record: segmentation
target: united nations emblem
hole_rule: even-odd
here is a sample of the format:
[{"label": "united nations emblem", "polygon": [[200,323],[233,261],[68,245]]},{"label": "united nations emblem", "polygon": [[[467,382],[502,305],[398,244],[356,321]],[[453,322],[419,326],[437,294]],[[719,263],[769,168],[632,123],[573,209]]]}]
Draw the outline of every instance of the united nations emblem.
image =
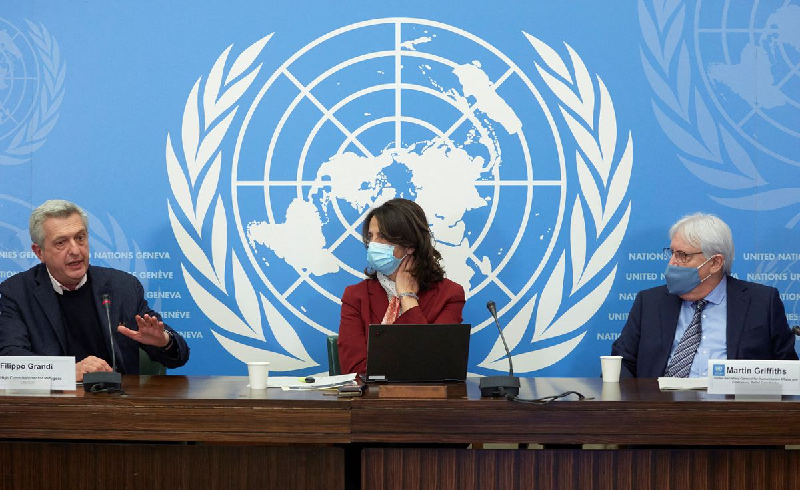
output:
[{"label": "united nations emblem", "polygon": [[[679,151],[678,158],[693,175],[709,186],[710,199],[730,208],[753,211],[771,211],[790,208],[800,203],[800,190],[789,175],[800,167],[797,83],[797,66],[800,61],[800,6],[791,3],[752,2],[731,8],[725,3],[698,0],[690,9],[683,1],[665,2],[639,1],[639,14],[643,40],[642,60],[645,74],[653,90],[654,112],[661,127]],[[800,213],[788,218],[786,226],[793,229],[800,221]],[[769,175],[777,167],[781,171]]]},{"label": "united nations emblem", "polygon": [[[483,306],[490,298],[498,303],[517,372],[531,372],[552,365],[570,353],[586,335],[585,325],[607,297],[617,271],[613,259],[626,231],[631,208],[626,195],[633,162],[632,139],[625,131],[619,139],[613,103],[604,84],[567,44],[562,54],[531,35],[519,34],[535,60],[526,70],[485,40],[453,26],[424,19],[388,18],[350,24],[313,40],[266,74],[259,63],[272,35],[251,45],[229,64],[230,46],[191,90],[184,112],[180,146],[167,135],[167,168],[174,199],[168,204],[171,226],[185,258],[181,268],[189,291],[201,311],[214,323],[213,335],[229,353],[242,360],[268,359],[276,371],[293,371],[322,364],[324,336],[337,332],[341,294],[345,286],[363,278],[365,254],[359,230],[368,209],[395,196],[416,200],[426,211],[449,278],[461,284],[467,293],[465,316],[475,335],[493,322]],[[500,344],[486,345],[475,370],[503,370],[507,367]]]},{"label": "united nations emblem", "polygon": [[24,32],[0,17],[0,165],[12,165],[28,162],[33,152],[44,144],[47,136],[57,122],[59,109],[63,98],[66,64],[61,58],[58,44],[44,26],[27,21],[28,30]]}]

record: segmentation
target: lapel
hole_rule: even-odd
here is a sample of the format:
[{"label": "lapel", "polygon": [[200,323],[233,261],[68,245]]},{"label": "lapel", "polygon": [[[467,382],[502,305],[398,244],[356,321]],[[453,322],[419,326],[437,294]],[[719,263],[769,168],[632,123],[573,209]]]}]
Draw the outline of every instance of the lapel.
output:
[{"label": "lapel", "polygon": [[57,297],[45,265],[40,263],[34,275],[35,286],[34,289],[34,296],[45,314],[59,342],[62,353],[66,353],[66,333],[62,318],[61,312]]},{"label": "lapel", "polygon": [[368,324],[380,324],[383,318],[389,305],[387,294],[378,280],[367,279],[368,303],[370,310],[369,320]]},{"label": "lapel", "polygon": [[744,329],[746,314],[749,306],[750,298],[746,292],[747,288],[746,283],[729,276],[727,279],[727,286],[726,290],[727,298],[727,323],[726,327],[727,345],[727,355],[728,359],[736,359],[739,348],[742,333]]},{"label": "lapel", "polygon": [[663,373],[670,355],[677,328],[677,323],[680,313],[680,309],[683,301],[678,295],[669,294],[665,286],[664,290],[665,298],[660,313],[661,348],[659,350],[661,356],[658,360],[659,371]]}]

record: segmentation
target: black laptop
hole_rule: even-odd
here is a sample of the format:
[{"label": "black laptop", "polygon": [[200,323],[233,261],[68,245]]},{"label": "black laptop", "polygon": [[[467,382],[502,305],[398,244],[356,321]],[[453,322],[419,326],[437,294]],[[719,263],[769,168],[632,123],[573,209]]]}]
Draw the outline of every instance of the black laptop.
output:
[{"label": "black laptop", "polygon": [[461,381],[466,380],[471,326],[467,324],[429,324],[424,325],[408,324],[379,324],[369,326],[367,350],[367,369],[366,378],[368,382],[432,382]]}]

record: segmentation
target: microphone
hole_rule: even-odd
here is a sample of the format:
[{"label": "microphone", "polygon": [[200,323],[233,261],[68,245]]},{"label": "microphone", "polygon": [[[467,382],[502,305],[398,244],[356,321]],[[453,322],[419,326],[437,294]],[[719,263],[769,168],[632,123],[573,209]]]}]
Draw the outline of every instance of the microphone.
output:
[{"label": "microphone", "polygon": [[121,390],[121,374],[116,371],[116,358],[114,336],[110,314],[111,299],[109,294],[103,294],[101,297],[101,302],[105,310],[111,348],[113,372],[97,372],[84,374],[83,381],[84,390],[87,392],[97,393],[97,392]]},{"label": "microphone", "polygon": [[793,326],[791,329],[796,336],[800,336],[800,326],[796,325],[797,326]]},{"label": "microphone", "polygon": [[479,386],[482,397],[503,397],[507,396],[510,399],[518,395],[520,386],[519,377],[514,376],[512,359],[508,347],[498,320],[495,302],[490,300],[486,305],[494,320],[499,332],[500,337],[506,352],[509,363],[509,376],[487,376],[480,379]]}]

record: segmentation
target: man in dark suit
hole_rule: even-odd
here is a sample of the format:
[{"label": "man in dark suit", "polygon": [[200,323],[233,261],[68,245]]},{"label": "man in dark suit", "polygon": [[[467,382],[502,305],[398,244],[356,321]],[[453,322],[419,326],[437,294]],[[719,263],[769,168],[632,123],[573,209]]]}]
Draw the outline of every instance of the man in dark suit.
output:
[{"label": "man in dark suit", "polygon": [[671,245],[665,252],[670,258],[665,275],[667,284],[638,293],[621,334],[612,347],[612,354],[623,356],[621,377],[706,377],[708,359],[776,359],[797,360],[794,336],[788,325],[783,304],[775,288],[736,279],[730,276],[734,250],[730,228],[716,216],[699,213],[683,217],[670,228]]},{"label": "man in dark suit", "polygon": [[[81,381],[85,373],[111,371],[114,359],[118,371],[125,374],[138,374],[139,346],[154,360],[169,368],[178,368],[188,361],[189,349],[184,339],[161,321],[160,315],[149,308],[141,283],[130,274],[112,269],[89,265],[88,218],[81,208],[68,201],[52,200],[46,202],[32,212],[29,227],[33,251],[42,262],[27,271],[15,275],[0,284],[0,356],[28,356],[33,355],[76,356],[76,380]],[[104,295],[110,303],[110,319],[115,331],[112,350]]]}]

